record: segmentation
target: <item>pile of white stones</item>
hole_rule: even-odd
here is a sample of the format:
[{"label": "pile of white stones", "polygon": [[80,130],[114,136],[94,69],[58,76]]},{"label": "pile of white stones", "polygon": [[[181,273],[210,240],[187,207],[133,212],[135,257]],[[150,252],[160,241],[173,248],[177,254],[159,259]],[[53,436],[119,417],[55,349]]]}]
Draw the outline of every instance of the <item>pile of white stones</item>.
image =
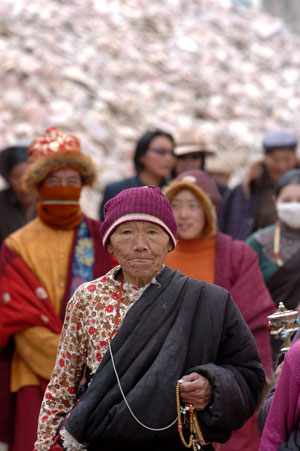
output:
[{"label": "pile of white stones", "polygon": [[0,148],[20,142],[29,142],[47,127],[55,125],[80,137],[83,149],[94,158],[99,167],[99,181],[94,191],[87,191],[83,199],[84,209],[93,217],[97,217],[97,207],[104,184],[129,175],[133,172],[131,158],[136,140],[147,129],[157,127],[165,129],[177,136],[186,129],[193,129],[212,146],[222,151],[235,152],[241,164],[246,164],[253,155],[259,155],[263,133],[276,128],[285,128],[298,132],[300,109],[300,37],[289,32],[279,20],[269,16],[254,8],[242,8],[226,0],[67,0],[1,0],[0,5],[0,86]]}]

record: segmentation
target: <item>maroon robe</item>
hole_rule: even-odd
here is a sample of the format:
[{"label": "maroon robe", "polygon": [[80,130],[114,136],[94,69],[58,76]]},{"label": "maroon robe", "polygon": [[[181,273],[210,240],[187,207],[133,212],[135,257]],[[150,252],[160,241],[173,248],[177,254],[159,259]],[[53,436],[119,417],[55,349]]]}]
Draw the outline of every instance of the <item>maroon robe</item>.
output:
[{"label": "maroon robe", "polygon": [[[39,326],[46,327],[59,335],[63,322],[66,305],[69,299],[72,280],[72,266],[77,239],[78,227],[75,231],[70,257],[68,276],[66,283],[66,289],[59,317],[55,311],[51,299],[48,297],[42,301],[37,297],[35,291],[41,284],[36,277],[17,255],[3,243],[1,253],[0,293],[2,298],[0,305],[0,397],[1,401],[0,418],[0,441],[14,444],[9,451],[32,451],[33,445],[27,448],[25,443],[35,441],[37,425],[37,419],[44,390],[49,382],[40,378],[40,386],[23,387],[16,395],[10,393],[10,369],[13,350],[12,335],[29,327]],[[102,276],[114,266],[112,258],[103,248],[100,233],[100,222],[84,217],[94,244],[94,260],[93,277],[96,278]],[[30,416],[26,410],[30,403]],[[9,292],[10,299],[4,296]],[[18,436],[14,433],[14,429],[18,431]]]},{"label": "maroon robe", "polygon": [[[269,332],[267,326],[268,321],[266,317],[275,311],[275,306],[265,285],[258,263],[258,259],[256,253],[245,243],[222,233],[217,233],[217,246],[215,272],[215,279],[214,283],[228,290],[239,308],[255,339],[267,377],[271,379],[272,369],[272,357]],[[252,451],[259,451],[260,439],[256,416],[254,414],[240,430],[233,432],[231,439],[227,443],[216,446],[216,451],[239,451],[243,450]]]}]

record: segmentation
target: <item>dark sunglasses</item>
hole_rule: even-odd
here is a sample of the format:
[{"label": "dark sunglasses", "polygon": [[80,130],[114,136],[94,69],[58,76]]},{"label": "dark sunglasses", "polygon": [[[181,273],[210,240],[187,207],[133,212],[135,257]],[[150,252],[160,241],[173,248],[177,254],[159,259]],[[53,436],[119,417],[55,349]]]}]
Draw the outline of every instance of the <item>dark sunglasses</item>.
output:
[{"label": "dark sunglasses", "polygon": [[163,148],[153,148],[149,147],[148,150],[149,151],[155,152],[157,154],[161,156],[170,156],[174,157],[175,155],[173,151],[167,150]]},{"label": "dark sunglasses", "polygon": [[185,160],[190,159],[195,160],[202,159],[200,160],[204,159],[205,156],[204,153],[200,152],[202,153],[189,153],[181,155],[178,155],[177,158],[181,160]]}]

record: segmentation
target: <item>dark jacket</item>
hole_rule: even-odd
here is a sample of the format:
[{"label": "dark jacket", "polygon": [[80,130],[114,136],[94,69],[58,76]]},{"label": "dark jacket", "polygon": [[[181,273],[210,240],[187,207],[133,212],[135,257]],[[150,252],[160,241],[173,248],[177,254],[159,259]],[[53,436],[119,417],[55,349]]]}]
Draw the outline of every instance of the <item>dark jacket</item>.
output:
[{"label": "dark jacket", "polygon": [[243,185],[239,184],[233,189],[226,192],[223,197],[218,210],[218,227],[221,232],[231,235],[234,239],[245,240],[249,234],[253,232],[256,220],[256,216],[258,205],[258,193],[253,186],[250,198],[246,197]]},{"label": "dark jacket", "polygon": [[17,200],[12,189],[8,188],[0,192],[0,213],[1,217],[0,226],[0,246],[5,238],[12,233],[23,226],[28,222],[33,219],[36,215],[36,208],[37,207],[33,206],[31,214],[27,216]]},{"label": "dark jacket", "polygon": [[272,196],[275,192],[275,185],[271,180],[266,171],[262,162],[258,162],[251,166],[243,182],[232,189],[225,192],[222,198],[218,211],[218,226],[220,231],[230,235],[235,239],[244,240],[257,229],[259,214],[260,203],[263,190],[269,189],[268,198],[268,208],[270,211],[269,221],[258,227],[264,227],[273,224],[276,218],[276,211]]},{"label": "dark jacket", "polygon": [[[253,336],[228,292],[222,288],[187,277],[166,267],[157,278],[157,283],[149,286],[138,301],[132,306],[112,343],[112,352],[120,382],[128,402],[135,416],[149,427],[160,428],[172,423],[176,417],[175,386],[178,379],[184,375],[195,371],[209,379],[214,387],[213,404],[197,414],[205,440],[221,442],[228,440],[232,431],[240,428],[254,412],[265,381],[265,377]],[[140,426],[132,416],[123,399],[112,367],[110,353],[106,352],[87,390],[67,420],[65,427],[69,433],[79,441],[89,443],[88,450],[107,449],[117,450],[126,446],[133,450],[183,449],[179,439],[176,424],[164,431],[156,432]]]},{"label": "dark jacket", "polygon": [[104,205],[107,201],[115,196],[125,189],[130,188],[142,186],[142,184],[138,175],[138,174],[134,176],[129,178],[128,178],[109,184],[105,187],[103,198],[100,208],[100,220],[103,221],[104,219]]}]

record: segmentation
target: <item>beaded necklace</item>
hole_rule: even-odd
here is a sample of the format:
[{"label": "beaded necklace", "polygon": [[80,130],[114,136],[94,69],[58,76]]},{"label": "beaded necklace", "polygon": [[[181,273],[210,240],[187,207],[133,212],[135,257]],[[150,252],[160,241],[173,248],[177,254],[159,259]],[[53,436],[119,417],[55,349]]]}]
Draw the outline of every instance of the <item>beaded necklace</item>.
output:
[{"label": "beaded necklace", "polygon": [[[176,395],[177,417],[178,432],[183,445],[187,448],[193,448],[193,451],[201,450],[203,446],[209,444],[205,442],[202,432],[200,428],[198,420],[194,410],[193,404],[189,403],[186,407],[181,407],[180,396],[180,385],[184,380],[179,380],[176,385]],[[189,428],[190,432],[189,443],[185,440],[182,429],[183,425],[181,417],[181,413],[185,416],[188,411],[189,413]]]},{"label": "beaded necklace", "polygon": [[274,239],[273,248],[273,252],[275,259],[276,262],[278,266],[283,266],[283,262],[281,258],[280,257],[280,239],[281,229],[281,225],[279,220],[277,220],[275,224]]}]

